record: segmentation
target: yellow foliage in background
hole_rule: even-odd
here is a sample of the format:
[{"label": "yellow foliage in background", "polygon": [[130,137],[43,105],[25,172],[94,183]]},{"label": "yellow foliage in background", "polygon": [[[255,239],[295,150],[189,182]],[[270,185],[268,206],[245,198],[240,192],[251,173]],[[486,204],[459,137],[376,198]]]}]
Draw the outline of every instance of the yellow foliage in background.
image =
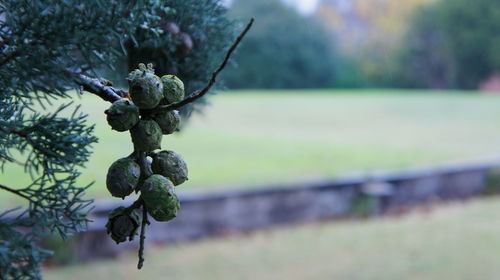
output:
[{"label": "yellow foliage in background", "polygon": [[340,47],[343,52],[357,61],[361,71],[368,77],[375,79],[387,72],[393,62],[393,55],[400,45],[401,41],[409,26],[411,15],[418,8],[436,1],[436,0],[328,0],[322,0],[315,14],[335,36]]},{"label": "yellow foliage in background", "polygon": [[367,46],[388,48],[392,48],[401,38],[406,31],[408,26],[408,19],[415,10],[423,5],[435,2],[435,0],[407,0],[403,1],[399,0],[322,0],[316,12],[316,16],[321,19],[330,30],[336,33],[338,42],[347,50],[352,51],[360,47]]}]

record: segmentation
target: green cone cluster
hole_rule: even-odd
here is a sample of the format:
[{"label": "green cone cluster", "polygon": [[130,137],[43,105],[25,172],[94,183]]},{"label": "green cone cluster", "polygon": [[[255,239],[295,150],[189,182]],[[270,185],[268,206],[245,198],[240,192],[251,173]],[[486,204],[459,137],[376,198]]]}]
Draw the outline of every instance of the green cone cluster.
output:
[{"label": "green cone cluster", "polygon": [[[131,72],[128,77],[130,98],[133,100],[122,99],[115,102],[106,110],[107,120],[112,129],[118,131],[130,131],[131,138],[136,152],[150,156],[153,160],[140,161],[136,153],[124,158],[119,159],[112,164],[107,172],[106,186],[112,196],[123,198],[135,192],[139,193],[149,214],[157,221],[168,221],[176,217],[180,208],[180,203],[174,188],[187,180],[188,173],[186,164],[180,155],[170,150],[154,151],[161,148],[162,136],[174,133],[180,124],[180,117],[177,110],[163,111],[156,107],[181,101],[184,97],[184,85],[180,79],[172,75],[166,75],[160,78],[154,74],[154,70],[151,65],[140,64],[138,69]],[[127,208],[119,207],[110,213],[107,225],[107,231],[117,243],[132,239],[141,223],[141,217],[133,205]]]},{"label": "green cone cluster", "polygon": [[[184,97],[184,84],[180,79],[172,75],[166,75],[161,78],[155,75],[151,63],[147,66],[140,64],[138,69],[131,72],[128,77],[130,98],[133,100],[123,99],[114,102],[109,109],[106,110],[107,120],[112,129],[121,132],[129,130],[131,134],[132,141],[136,150],[144,152],[150,152],[161,148],[161,143],[162,135],[166,135],[174,133],[180,125],[180,119],[179,112],[175,110],[168,111],[154,110],[160,105],[167,105],[172,103],[181,101]],[[141,110],[149,110],[148,116],[141,116]]]}]

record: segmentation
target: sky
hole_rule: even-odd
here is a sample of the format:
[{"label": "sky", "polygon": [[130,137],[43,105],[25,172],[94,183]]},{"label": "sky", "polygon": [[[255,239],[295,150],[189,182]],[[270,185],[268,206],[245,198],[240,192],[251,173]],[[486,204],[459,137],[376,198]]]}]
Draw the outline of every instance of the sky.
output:
[{"label": "sky", "polygon": [[[285,3],[295,7],[300,13],[307,15],[311,14],[315,9],[319,2],[319,0],[281,0]],[[227,5],[228,5],[233,1],[231,0],[223,0],[223,2]]]},{"label": "sky", "polygon": [[318,4],[319,0],[283,0],[283,2],[295,6],[296,9],[303,14],[311,14],[315,9]]}]

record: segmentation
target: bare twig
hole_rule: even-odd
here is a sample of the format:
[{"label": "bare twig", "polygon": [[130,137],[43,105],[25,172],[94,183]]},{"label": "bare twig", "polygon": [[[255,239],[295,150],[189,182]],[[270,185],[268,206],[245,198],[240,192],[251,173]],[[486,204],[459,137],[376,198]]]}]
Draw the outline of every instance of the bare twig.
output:
[{"label": "bare twig", "polygon": [[127,207],[124,213],[129,214],[134,210],[139,208],[143,206],[143,201],[141,197],[138,198],[138,199],[134,201],[131,205]]},{"label": "bare twig", "polygon": [[138,186],[135,193],[139,192],[139,186],[141,186],[146,179],[152,175],[153,175],[150,165],[148,162],[146,153],[138,150],[134,150],[134,151],[131,156],[132,156],[139,165],[141,172],[141,177],[140,175]]},{"label": "bare twig", "polygon": [[145,152],[134,150],[136,161],[137,161],[139,165],[141,170],[141,174],[143,174],[144,178],[144,179],[149,177],[153,174],[149,165],[147,158],[147,154]]},{"label": "bare twig", "polygon": [[211,88],[215,83],[218,75],[224,68],[229,60],[230,57],[234,51],[240,43],[253,24],[254,20],[252,17],[247,25],[237,38],[228,51],[223,61],[217,69],[213,72],[209,81],[205,87],[201,90],[197,90],[181,101],[177,102],[167,105],[159,106],[153,110],[158,111],[169,111],[177,109],[185,105],[195,101],[200,98],[204,96]]},{"label": "bare twig", "polygon": [[146,227],[149,223],[147,213],[147,209],[143,202],[143,215],[142,219],[140,236],[139,247],[138,255],[139,259],[138,263],[137,268],[140,269],[142,268],[145,260],[144,256],[145,238],[145,231]]},{"label": "bare twig", "polygon": [[70,73],[74,78],[75,82],[79,85],[83,87],[83,90],[97,95],[106,101],[113,102],[125,97],[128,96],[128,93],[122,90],[114,88],[114,87],[103,84],[101,79],[93,78],[77,73]]},{"label": "bare twig", "polygon": [[[144,256],[145,244],[145,237],[146,239],[145,233],[146,227],[149,223],[147,213],[147,208],[143,199],[140,197],[129,207],[133,207],[137,208],[141,206],[143,213],[141,226],[138,255],[139,259],[137,267],[138,269],[142,268],[145,260]],[[152,172],[149,166],[146,153],[135,149],[131,156],[135,158],[136,162],[139,164],[141,171],[141,176],[139,185],[142,185],[142,182],[148,177],[152,175]]]},{"label": "bare twig", "polygon": [[2,189],[6,191],[10,192],[16,195],[28,200],[29,201],[31,201],[31,198],[28,196],[24,194],[20,191],[3,185],[0,185],[0,189]]}]

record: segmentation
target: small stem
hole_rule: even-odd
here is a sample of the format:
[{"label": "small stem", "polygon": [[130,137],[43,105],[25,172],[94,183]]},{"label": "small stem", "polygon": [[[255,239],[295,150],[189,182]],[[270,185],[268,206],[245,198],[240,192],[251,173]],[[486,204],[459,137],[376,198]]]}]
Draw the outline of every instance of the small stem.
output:
[{"label": "small stem", "polygon": [[97,95],[106,101],[112,102],[119,100],[128,96],[128,93],[122,90],[113,87],[108,85],[104,85],[100,79],[94,78],[89,77],[82,74],[67,71],[70,75],[74,77],[74,82],[83,87],[83,91],[84,90]]},{"label": "small stem", "polygon": [[136,150],[135,155],[136,159],[140,167],[141,171],[141,175],[145,175],[142,177],[145,179],[151,176],[152,175],[152,171],[150,167],[150,165],[147,159],[147,155],[145,152],[137,151]]},{"label": "small stem", "polygon": [[30,197],[24,194],[20,191],[0,184],[0,189],[2,189],[24,198],[25,199],[29,201],[32,201]]},{"label": "small stem", "polygon": [[148,223],[149,225],[147,214],[147,209],[143,202],[143,214],[141,226],[139,249],[138,255],[139,259],[138,263],[137,268],[140,269],[142,268],[145,260],[144,256],[145,238],[145,230]]},{"label": "small stem", "polygon": [[139,166],[141,171],[139,182],[136,188],[136,193],[138,193],[144,181],[145,180],[152,175],[152,171],[149,162],[148,162],[146,153],[138,150],[134,150],[134,152],[128,157],[131,157],[135,159]]},{"label": "small stem", "polygon": [[[139,259],[137,267],[138,269],[142,269],[145,259],[144,259],[145,237],[145,233],[146,227],[149,223],[147,213],[147,208],[141,196],[128,208],[131,210],[138,208],[142,205],[143,213],[141,227],[139,247],[138,255]],[[145,179],[152,175],[152,172],[150,168],[149,163],[147,159],[147,153],[134,149],[134,152],[129,156],[134,158],[139,165],[141,170],[141,177],[139,182],[139,186],[143,186],[142,185]]]},{"label": "small stem", "polygon": [[143,207],[143,201],[141,197],[138,198],[138,199],[133,202],[133,204],[126,208],[126,213],[129,214],[135,209],[140,208],[142,205]]}]

